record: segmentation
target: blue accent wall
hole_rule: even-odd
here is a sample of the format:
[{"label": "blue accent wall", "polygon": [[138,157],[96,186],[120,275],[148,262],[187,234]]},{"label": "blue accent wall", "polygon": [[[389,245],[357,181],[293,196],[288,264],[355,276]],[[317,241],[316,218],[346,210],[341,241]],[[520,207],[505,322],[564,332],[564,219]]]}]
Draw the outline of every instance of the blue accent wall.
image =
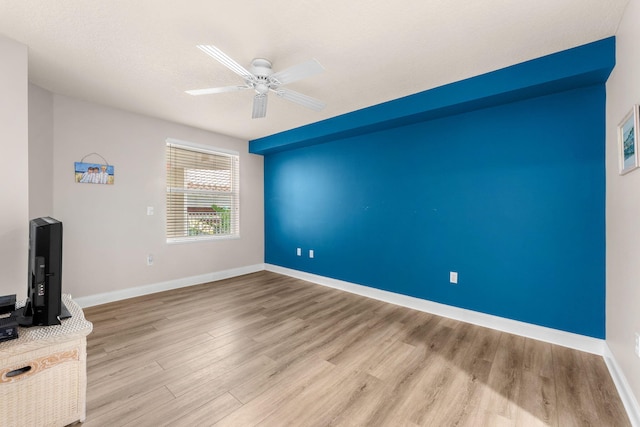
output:
[{"label": "blue accent wall", "polygon": [[280,133],[250,141],[249,152],[257,154],[265,154],[302,147],[409,124],[525,99],[605,82],[615,64],[615,38],[612,37],[584,45],[429,90]]},{"label": "blue accent wall", "polygon": [[[601,82],[500,103],[394,126],[330,138],[314,145],[297,144],[290,148],[265,153],[265,256],[268,263],[525,322],[604,339],[605,326],[605,84]],[[459,284],[449,284],[449,271],[459,272]],[[301,258],[295,254],[298,247],[304,249]],[[309,248],[315,251],[314,259],[308,257]]]}]

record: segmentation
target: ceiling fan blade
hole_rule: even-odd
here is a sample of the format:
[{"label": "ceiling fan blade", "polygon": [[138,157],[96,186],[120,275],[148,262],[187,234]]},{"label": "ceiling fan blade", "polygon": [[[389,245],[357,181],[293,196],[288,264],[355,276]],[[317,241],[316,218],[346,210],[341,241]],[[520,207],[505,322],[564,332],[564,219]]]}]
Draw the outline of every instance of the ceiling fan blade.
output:
[{"label": "ceiling fan blade", "polygon": [[191,95],[202,95],[213,94],[238,91],[245,89],[250,89],[252,86],[244,85],[238,85],[234,86],[230,86],[213,88],[190,90],[184,91]]},{"label": "ceiling fan blade", "polygon": [[281,88],[274,90],[278,96],[285,99],[298,104],[316,111],[322,110],[326,105],[325,103],[317,99],[300,93],[289,89]]},{"label": "ceiling fan blade", "polygon": [[252,119],[259,118],[263,118],[266,116],[267,100],[267,94],[256,94],[254,98],[253,106]]},{"label": "ceiling fan blade", "polygon": [[321,73],[325,70],[320,63],[314,59],[312,59],[278,72],[271,75],[270,80],[280,85],[284,85]]},{"label": "ceiling fan blade", "polygon": [[198,48],[209,55],[234,72],[242,77],[246,80],[251,80],[253,77],[252,73],[251,73],[215,46],[211,45],[197,45]]}]

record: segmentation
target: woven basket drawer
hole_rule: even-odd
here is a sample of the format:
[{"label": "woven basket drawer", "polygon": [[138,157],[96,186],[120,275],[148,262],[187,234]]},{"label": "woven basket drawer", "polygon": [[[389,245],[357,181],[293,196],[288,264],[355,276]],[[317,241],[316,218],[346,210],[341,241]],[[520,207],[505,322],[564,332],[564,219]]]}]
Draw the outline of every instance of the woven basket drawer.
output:
[{"label": "woven basket drawer", "polygon": [[9,427],[18,426],[63,426],[84,418],[86,391],[86,339],[83,337],[70,341],[46,346],[0,360],[0,425]]}]

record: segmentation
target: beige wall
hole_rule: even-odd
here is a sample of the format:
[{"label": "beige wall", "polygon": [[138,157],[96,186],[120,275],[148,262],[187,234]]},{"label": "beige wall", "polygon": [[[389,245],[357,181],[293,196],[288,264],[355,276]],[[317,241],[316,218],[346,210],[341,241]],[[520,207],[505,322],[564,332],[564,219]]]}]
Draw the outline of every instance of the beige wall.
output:
[{"label": "beige wall", "polygon": [[27,99],[28,95],[27,66],[27,47],[0,35],[0,128],[2,132],[0,163],[0,196],[2,200],[0,211],[0,295],[16,294],[21,298],[26,297],[27,281],[28,222],[28,124]]},{"label": "beige wall", "polygon": [[28,104],[29,125],[29,219],[45,216],[53,216],[53,184],[52,180],[53,172],[53,94],[37,86],[29,84]]},{"label": "beige wall", "polygon": [[606,310],[607,342],[630,385],[637,400],[640,396],[640,359],[634,355],[634,333],[640,331],[640,169],[622,177],[618,173],[617,137],[616,132],[617,125],[634,104],[640,104],[640,50],[637,45],[640,38],[640,0],[631,0],[625,13],[617,34],[616,47],[617,64],[607,83],[607,146],[606,150],[607,206],[607,305]]},{"label": "beige wall", "polygon": [[[63,291],[77,298],[134,287],[153,284],[263,263],[263,157],[249,154],[246,141],[53,94],[53,216],[62,221],[64,230]],[[168,137],[240,152],[241,180],[241,239],[176,244],[167,244],[164,233],[165,187],[165,141]],[[115,185],[77,184],[74,180],[74,163],[95,151],[115,167]],[[100,157],[91,154],[84,161],[102,163]],[[146,266],[147,254],[154,254],[154,266]],[[147,216],[147,206],[154,207],[155,215]],[[39,117],[47,119],[45,113]]]}]

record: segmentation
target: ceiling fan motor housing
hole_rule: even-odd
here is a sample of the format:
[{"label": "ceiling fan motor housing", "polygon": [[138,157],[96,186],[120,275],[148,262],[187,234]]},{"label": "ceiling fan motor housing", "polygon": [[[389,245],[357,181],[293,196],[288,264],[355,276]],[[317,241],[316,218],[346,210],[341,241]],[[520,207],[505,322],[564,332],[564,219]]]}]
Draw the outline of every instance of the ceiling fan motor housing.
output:
[{"label": "ceiling fan motor housing", "polygon": [[252,84],[256,92],[261,95],[266,94],[270,88],[275,88],[275,85],[270,81],[269,76],[273,74],[271,62],[265,59],[261,58],[254,58],[251,63],[251,70],[256,80],[252,82],[246,82]]},{"label": "ceiling fan motor housing", "polygon": [[256,58],[252,60],[251,65],[253,74],[259,77],[263,76],[267,77],[273,73],[272,68],[272,64],[269,60],[262,58]]}]

